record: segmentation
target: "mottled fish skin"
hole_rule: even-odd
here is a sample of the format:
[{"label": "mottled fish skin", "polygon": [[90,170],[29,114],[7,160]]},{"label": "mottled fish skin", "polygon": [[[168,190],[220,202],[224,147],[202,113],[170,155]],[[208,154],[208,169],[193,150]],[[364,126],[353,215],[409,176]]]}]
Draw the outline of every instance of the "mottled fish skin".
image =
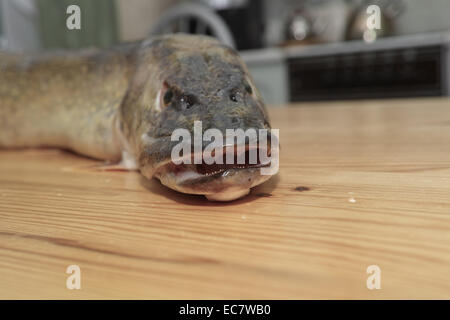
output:
[{"label": "mottled fish skin", "polygon": [[[140,167],[148,166],[155,167],[160,163],[169,159],[172,148],[178,141],[170,142],[170,136],[175,128],[184,128],[193,133],[194,121],[202,121],[203,131],[212,128],[218,128],[225,136],[225,129],[270,128],[265,107],[259,94],[254,86],[244,63],[234,50],[221,44],[211,37],[185,36],[164,37],[143,43],[136,59],[139,66],[131,82],[130,87],[121,107],[122,130],[127,140],[131,142]],[[173,90],[175,97],[169,106],[159,108],[155,103],[157,95],[164,85]],[[183,104],[182,97],[190,97],[193,103],[190,107]],[[252,85],[253,95],[246,94],[245,85]],[[151,138],[152,144],[142,139],[144,134]],[[231,94],[235,95],[237,102],[230,99]]]},{"label": "mottled fish skin", "polygon": [[[234,50],[209,37],[178,34],[157,37],[138,43],[129,44],[106,50],[83,50],[76,52],[60,52],[34,56],[0,53],[0,147],[52,146],[69,149],[84,155],[104,160],[119,161],[125,153],[132,158],[145,176],[151,178],[159,166],[170,161],[171,149],[177,142],[170,142],[172,131],[177,128],[185,128],[192,132],[194,121],[202,121],[204,131],[209,128],[217,128],[225,134],[225,129],[270,128],[266,110],[262,100],[243,62]],[[173,94],[171,102],[166,105],[161,101],[160,94],[169,88]]]},{"label": "mottled fish skin", "polygon": [[17,55],[2,53],[0,59],[0,147],[17,147],[50,146],[70,149],[78,153],[99,159],[118,160],[122,154],[114,136],[113,122],[125,94],[128,89],[133,67],[130,48],[118,48],[110,51],[84,50],[76,53],[60,52],[38,55]]}]

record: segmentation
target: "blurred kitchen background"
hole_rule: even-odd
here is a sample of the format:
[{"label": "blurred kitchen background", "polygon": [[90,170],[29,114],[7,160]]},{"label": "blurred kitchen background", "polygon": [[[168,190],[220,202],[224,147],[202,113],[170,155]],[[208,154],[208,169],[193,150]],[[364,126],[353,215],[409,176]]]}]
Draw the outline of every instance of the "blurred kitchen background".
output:
[{"label": "blurred kitchen background", "polygon": [[[154,34],[181,32],[208,34],[237,49],[248,65],[254,79],[266,102],[274,106],[288,102],[305,101],[407,97],[446,96],[450,94],[449,34],[450,26],[450,0],[444,0],[266,0],[199,0],[195,1],[171,0],[0,0],[0,47],[5,50],[22,51],[38,51],[59,48],[108,47],[119,43],[144,39]],[[77,4],[81,9],[81,30],[68,30],[66,26],[67,6]],[[366,10],[371,4],[380,7],[380,30],[369,30],[366,23],[370,15]]]}]

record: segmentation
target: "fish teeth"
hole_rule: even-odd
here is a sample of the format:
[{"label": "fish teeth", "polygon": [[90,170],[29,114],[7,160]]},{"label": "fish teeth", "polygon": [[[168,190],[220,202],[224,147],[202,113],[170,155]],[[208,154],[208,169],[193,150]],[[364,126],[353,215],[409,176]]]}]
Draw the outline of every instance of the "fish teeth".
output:
[{"label": "fish teeth", "polygon": [[214,175],[223,171],[225,170],[216,170],[218,171],[214,171],[209,173],[204,174],[207,176]]}]

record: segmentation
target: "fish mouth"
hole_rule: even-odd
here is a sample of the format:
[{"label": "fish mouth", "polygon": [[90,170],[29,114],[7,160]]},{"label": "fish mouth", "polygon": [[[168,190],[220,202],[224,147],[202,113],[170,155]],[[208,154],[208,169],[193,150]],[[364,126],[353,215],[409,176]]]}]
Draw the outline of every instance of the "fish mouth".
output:
[{"label": "fish mouth", "polygon": [[173,163],[169,163],[164,167],[165,171],[171,172],[173,174],[179,177],[180,185],[186,185],[205,182],[222,177],[227,177],[230,173],[271,166],[268,164],[239,165],[223,164],[183,164],[177,165]]},{"label": "fish mouth", "polygon": [[[270,167],[270,159],[260,157],[260,152],[265,152],[266,157],[270,157],[270,148],[262,151],[256,148],[256,157],[251,158],[251,148],[247,145],[242,147],[235,147],[231,163],[225,159],[229,149],[224,149],[223,156],[223,163],[216,163],[208,164],[203,161],[198,164],[192,163],[184,163],[176,164],[171,160],[159,166],[156,170],[154,176],[158,178],[163,184],[170,188],[184,193],[197,194],[204,194],[209,200],[224,201],[228,201],[236,199],[248,194],[251,188],[269,179],[270,175],[261,175],[261,168]],[[194,156],[190,155],[192,161]]]},{"label": "fish mouth", "polygon": [[[208,165],[202,157],[201,163],[192,165],[190,164],[187,165],[183,164],[177,165],[172,162],[168,164],[174,165],[173,170],[183,170],[185,169],[192,170],[203,176],[214,176],[233,169],[236,170],[254,168],[260,168],[269,165],[268,160],[264,161],[261,156],[261,151],[263,156],[268,157],[270,156],[270,149],[264,149],[247,145],[241,147],[237,146],[231,147],[232,149],[227,148],[226,146],[223,148],[222,155],[219,156],[221,163],[214,162]],[[195,157],[191,156],[190,163],[195,162]],[[232,156],[227,155],[230,151],[232,152]],[[211,156],[216,156],[213,152]],[[251,154],[253,151],[253,159]]]}]

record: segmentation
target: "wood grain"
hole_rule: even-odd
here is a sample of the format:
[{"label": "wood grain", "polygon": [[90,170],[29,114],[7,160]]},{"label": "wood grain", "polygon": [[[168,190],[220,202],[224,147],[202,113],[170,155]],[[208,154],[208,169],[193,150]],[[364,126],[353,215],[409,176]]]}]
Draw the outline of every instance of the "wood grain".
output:
[{"label": "wood grain", "polygon": [[[59,150],[39,149],[0,152],[0,298],[164,298],[224,298],[228,299],[253,298],[297,299],[308,298],[450,298],[450,101],[446,99],[415,99],[304,104],[271,109],[272,126],[280,129],[281,154],[279,175],[253,190],[250,196],[232,203],[210,203],[202,197],[185,195],[168,190],[156,181],[146,181],[136,172],[107,172],[99,170],[101,163]],[[66,289],[66,267],[73,264],[81,267],[82,290]],[[381,290],[366,289],[366,267],[376,264],[381,268]]]}]

